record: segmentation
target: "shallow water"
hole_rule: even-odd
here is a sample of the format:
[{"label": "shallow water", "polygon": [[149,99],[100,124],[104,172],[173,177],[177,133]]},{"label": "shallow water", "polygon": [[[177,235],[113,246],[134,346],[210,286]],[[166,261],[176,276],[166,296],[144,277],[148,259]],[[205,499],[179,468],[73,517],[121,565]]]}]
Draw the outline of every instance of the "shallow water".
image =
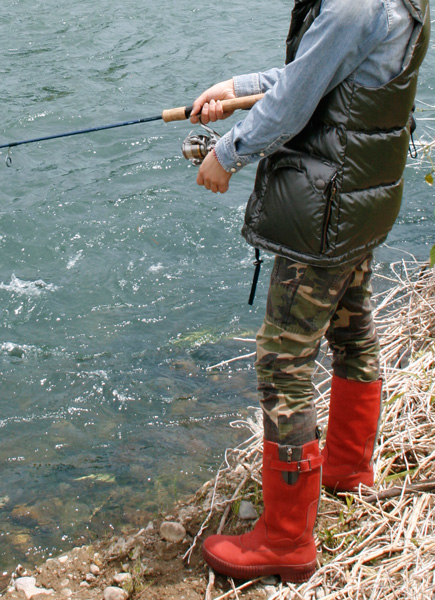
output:
[{"label": "shallow water", "polygon": [[[141,524],[175,498],[193,490],[213,472],[226,446],[244,438],[245,432],[228,424],[251,413],[256,401],[255,380],[250,361],[241,361],[223,372],[206,369],[226,358],[253,351],[252,343],[235,341],[233,337],[252,337],[262,319],[271,257],[266,260],[254,308],[247,307],[252,270],[252,252],[239,235],[245,205],[256,169],[250,166],[233,178],[229,193],[216,197],[195,185],[195,169],[181,155],[181,143],[192,127],[187,123],[166,124],[157,122],[20,147],[12,151],[12,168],[1,167],[7,153],[1,153],[0,262],[0,571],[22,563],[30,564],[126,524]],[[184,0],[155,2],[132,0],[84,3],[17,0],[0,5],[1,90],[2,116],[0,143],[160,114],[162,109],[188,104],[205,86],[231,75],[282,63],[290,2],[278,1],[271,15],[267,3],[251,0],[248,14],[245,4],[222,0],[219,10],[211,6],[194,7]],[[377,251],[377,270],[388,270],[388,263],[411,254],[424,261],[434,240],[434,194],[423,178],[429,167],[410,162],[402,212],[386,246]],[[432,46],[420,76],[419,101],[433,103],[435,54]],[[431,139],[433,109],[420,113],[419,134]],[[228,122],[215,127],[224,133]]]}]

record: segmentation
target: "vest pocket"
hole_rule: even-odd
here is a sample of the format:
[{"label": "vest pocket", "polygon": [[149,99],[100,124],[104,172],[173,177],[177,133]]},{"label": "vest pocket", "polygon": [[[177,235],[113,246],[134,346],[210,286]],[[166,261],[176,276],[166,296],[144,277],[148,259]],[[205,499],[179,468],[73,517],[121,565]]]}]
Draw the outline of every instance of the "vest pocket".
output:
[{"label": "vest pocket", "polygon": [[316,256],[327,254],[334,248],[337,229],[338,209],[337,203],[338,195],[338,168],[336,164],[301,152],[283,148],[260,163],[257,173],[255,188],[246,208],[244,234],[248,232],[255,238],[257,246],[276,253],[278,246],[281,250],[279,254],[286,255],[286,248],[305,255]]},{"label": "vest pocket", "polygon": [[331,223],[331,218],[333,213],[333,209],[336,205],[337,185],[337,173],[334,174],[328,185],[329,189],[325,199],[325,210],[323,224],[321,243],[320,247],[320,251],[323,255],[327,251],[328,247],[328,235]]}]

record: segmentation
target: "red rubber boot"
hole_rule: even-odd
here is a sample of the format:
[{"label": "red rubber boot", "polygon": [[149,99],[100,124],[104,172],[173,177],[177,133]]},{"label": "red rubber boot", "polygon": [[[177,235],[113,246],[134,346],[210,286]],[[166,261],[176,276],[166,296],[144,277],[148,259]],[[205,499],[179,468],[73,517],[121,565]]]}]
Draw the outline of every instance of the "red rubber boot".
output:
[{"label": "red rubber boot", "polygon": [[381,396],[382,380],[367,383],[348,380],[340,378],[334,375],[332,379],[328,427],[325,446],[322,451],[324,462],[322,477],[322,484],[326,487],[335,491],[355,491],[361,483],[372,487],[374,480],[374,476],[372,459],[377,435],[381,409]]},{"label": "red rubber boot", "polygon": [[[213,535],[207,538],[203,545],[203,555],[208,564],[219,573],[238,579],[252,579],[260,576],[279,575],[283,581],[298,582],[306,581],[316,571],[316,546],[313,536],[313,530],[317,514],[321,483],[321,470],[322,458],[319,451],[318,439],[298,447],[285,447],[265,440],[263,454],[263,491],[264,511],[252,532],[239,536]],[[291,455],[296,449],[301,457],[296,461],[291,459]],[[289,477],[297,479],[292,485],[286,482]],[[284,449],[288,460],[280,460]]]}]

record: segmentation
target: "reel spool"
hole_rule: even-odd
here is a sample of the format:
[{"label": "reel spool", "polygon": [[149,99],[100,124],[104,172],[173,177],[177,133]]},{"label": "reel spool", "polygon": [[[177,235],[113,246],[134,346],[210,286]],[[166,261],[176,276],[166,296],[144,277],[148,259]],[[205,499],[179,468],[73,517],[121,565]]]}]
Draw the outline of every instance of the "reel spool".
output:
[{"label": "reel spool", "polygon": [[216,132],[202,123],[199,124],[207,131],[208,135],[204,134],[198,134],[191,132],[185,139],[182,144],[182,152],[184,157],[192,162],[193,165],[198,166],[201,164],[210,151],[212,151],[221,136]]}]

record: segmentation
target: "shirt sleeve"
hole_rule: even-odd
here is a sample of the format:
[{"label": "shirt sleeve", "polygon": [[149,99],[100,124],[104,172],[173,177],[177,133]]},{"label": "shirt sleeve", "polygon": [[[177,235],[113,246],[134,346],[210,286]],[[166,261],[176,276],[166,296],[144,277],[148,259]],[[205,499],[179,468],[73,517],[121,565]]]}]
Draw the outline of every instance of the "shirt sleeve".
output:
[{"label": "shirt sleeve", "polygon": [[388,33],[388,17],[382,0],[349,1],[345,0],[323,0],[320,13],[302,39],[295,60],[281,69],[274,69],[261,73],[255,73],[234,78],[236,96],[265,92],[265,96],[249,112],[246,118],[238,123],[218,141],[215,150],[220,163],[227,172],[236,172],[244,166],[272,153],[300,132],[308,122],[322,97],[356,70],[378,44],[384,40]]},{"label": "shirt sleeve", "polygon": [[239,97],[264,93],[273,87],[278,80],[283,70],[284,69],[275,68],[268,71],[260,73],[253,73],[246,75],[234,76],[233,80],[236,97]]}]

